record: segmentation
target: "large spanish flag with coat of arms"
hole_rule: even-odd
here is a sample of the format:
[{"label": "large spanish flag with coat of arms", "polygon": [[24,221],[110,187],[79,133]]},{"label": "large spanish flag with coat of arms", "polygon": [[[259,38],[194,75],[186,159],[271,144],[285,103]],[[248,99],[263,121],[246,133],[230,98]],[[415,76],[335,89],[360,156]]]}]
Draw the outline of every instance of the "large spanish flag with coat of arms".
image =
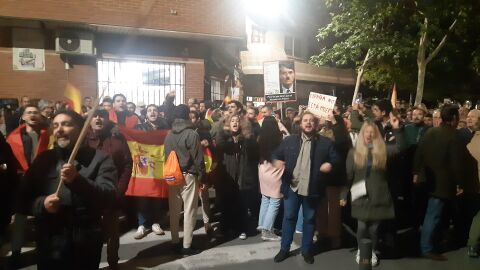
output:
[{"label": "large spanish flag with coat of arms", "polygon": [[[127,191],[125,195],[129,196],[146,197],[168,198],[168,185],[164,179],[163,169],[165,161],[164,142],[169,130],[147,131],[136,130],[123,127],[119,127],[121,132],[127,141],[133,160],[132,173]],[[212,152],[207,148],[203,148],[206,173],[210,174],[216,167]]]},{"label": "large spanish flag with coat of arms", "polygon": [[121,132],[127,141],[132,157],[133,162],[132,173],[128,188],[125,195],[130,196],[147,197],[168,198],[168,186],[164,179],[163,168],[165,160],[164,147],[164,141],[169,130],[149,131],[148,132],[120,127]]}]

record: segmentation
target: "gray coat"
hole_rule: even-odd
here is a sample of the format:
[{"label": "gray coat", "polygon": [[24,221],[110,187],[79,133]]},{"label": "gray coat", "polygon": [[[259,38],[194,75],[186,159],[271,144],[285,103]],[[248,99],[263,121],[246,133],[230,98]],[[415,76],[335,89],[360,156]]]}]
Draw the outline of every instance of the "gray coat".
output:
[{"label": "gray coat", "polygon": [[[347,181],[351,184],[342,192],[342,198],[346,199],[350,186],[365,179],[366,182],[367,196],[359,198],[352,203],[352,217],[362,221],[376,221],[388,219],[393,219],[395,216],[393,201],[389,188],[387,178],[387,168],[383,169],[376,169],[372,168],[369,177],[366,178],[367,165],[361,168],[357,168],[354,163],[354,153],[355,149],[351,149],[348,154],[346,164],[347,168]],[[399,130],[393,130],[396,139],[396,143],[392,145],[387,145],[387,159],[401,152],[405,146],[403,132]]]},{"label": "gray coat", "polygon": [[172,130],[170,131],[165,139],[165,160],[167,160],[171,151],[175,150],[182,172],[186,172],[198,175],[201,180],[205,174],[205,166],[202,148],[200,144],[199,135],[193,128],[193,126],[190,121],[182,119],[175,119],[172,125]]}]

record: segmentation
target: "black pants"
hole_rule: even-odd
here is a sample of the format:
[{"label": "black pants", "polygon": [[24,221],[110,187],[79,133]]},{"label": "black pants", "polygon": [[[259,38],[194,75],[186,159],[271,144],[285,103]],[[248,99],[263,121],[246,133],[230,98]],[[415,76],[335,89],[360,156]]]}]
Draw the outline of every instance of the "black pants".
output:
[{"label": "black pants", "polygon": [[357,233],[357,241],[358,245],[360,244],[362,239],[370,239],[372,242],[372,251],[376,251],[377,250],[378,240],[378,230],[380,223],[379,221],[369,221],[367,222],[358,220]]},{"label": "black pants", "polygon": [[44,226],[37,226],[38,269],[52,270],[61,269],[74,269],[83,270],[98,269],[100,261],[103,242],[103,237],[100,224],[85,224],[81,226],[66,226],[62,228],[57,226],[53,228],[49,229]]}]

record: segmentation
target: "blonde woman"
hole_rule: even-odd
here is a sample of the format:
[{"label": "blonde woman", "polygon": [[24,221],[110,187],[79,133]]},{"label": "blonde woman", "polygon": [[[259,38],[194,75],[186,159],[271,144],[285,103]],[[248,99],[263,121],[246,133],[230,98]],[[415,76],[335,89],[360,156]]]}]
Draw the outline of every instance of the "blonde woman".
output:
[{"label": "blonde woman", "polygon": [[[404,141],[403,133],[399,128],[399,119],[391,113],[390,121],[397,144],[390,145],[386,145],[376,124],[371,122],[365,122],[362,127],[359,133],[357,142],[355,147],[349,151],[346,162],[347,172],[347,182],[351,183],[352,207],[352,217],[356,218],[358,222],[357,235],[357,243],[359,244],[361,239],[366,238],[372,240],[372,256],[371,260],[372,266],[378,265],[378,259],[375,253],[378,239],[378,228],[381,221],[395,218],[393,201],[389,189],[387,179],[387,171],[386,164],[389,157],[400,152]],[[341,206],[345,206],[348,193],[348,189],[344,188],[340,202]],[[359,251],[357,251],[356,260],[358,264],[359,261]]]}]

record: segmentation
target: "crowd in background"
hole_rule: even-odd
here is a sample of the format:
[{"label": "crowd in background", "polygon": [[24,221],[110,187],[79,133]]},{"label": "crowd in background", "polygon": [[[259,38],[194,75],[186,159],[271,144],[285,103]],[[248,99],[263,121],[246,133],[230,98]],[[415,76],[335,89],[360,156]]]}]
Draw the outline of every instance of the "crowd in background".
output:
[{"label": "crowd in background", "polygon": [[[430,109],[423,105],[412,107],[402,102],[392,105],[390,101],[381,100],[344,106],[339,103],[327,118],[318,118],[301,105],[297,108],[288,107],[283,111],[267,105],[256,107],[250,102],[229,101],[217,106],[208,101],[188,100],[187,104],[175,105],[175,93],[169,93],[161,106],[129,103],[123,94],[104,98],[94,114],[81,154],[75,166],[64,165],[73,135],[92,107],[92,98],[85,97],[81,115],[70,111],[68,105],[41,100],[36,104],[31,103],[29,97],[22,97],[18,110],[4,109],[0,117],[1,145],[0,172],[4,181],[1,188],[3,204],[0,233],[3,237],[14,215],[10,240],[13,266],[18,265],[25,236],[27,216],[36,216],[37,246],[44,269],[68,265],[79,256],[86,258],[80,265],[86,269],[98,267],[101,245],[95,238],[106,240],[108,263],[113,268],[118,266],[119,235],[119,217],[124,214],[137,225],[134,239],[141,239],[150,233],[164,235],[164,222],[168,215],[173,246],[185,257],[199,253],[192,246],[197,207],[200,201],[206,235],[210,237],[237,237],[244,239],[258,235],[265,241],[280,241],[280,250],[273,260],[280,262],[289,257],[294,234],[302,233],[301,253],[306,263],[312,264],[317,247],[336,249],[346,245],[349,237],[342,224],[356,231],[357,244],[364,238],[372,241],[371,263],[375,266],[385,254],[402,257],[399,231],[409,229],[414,237],[406,244],[420,255],[433,260],[447,260],[441,253],[448,248],[466,246],[470,257],[479,257],[480,220],[479,167],[480,155],[480,111],[467,106],[446,104]],[[124,198],[133,168],[131,154],[118,126],[145,131],[170,130],[165,140],[165,158],[172,151],[176,152],[186,182],[181,186],[170,186],[168,200],[152,198]],[[207,175],[202,148],[210,148],[217,167]],[[62,193],[50,195],[59,173],[67,188]],[[178,230],[183,205],[183,241],[180,245]],[[215,189],[215,209],[210,206],[209,189]],[[219,226],[213,226],[213,211],[220,212]],[[54,149],[49,151],[50,133],[55,138]],[[95,170],[82,160],[98,164]],[[51,165],[52,160],[57,160],[61,167]],[[65,230],[60,236],[51,232]],[[359,250],[354,258],[360,262]],[[41,170],[52,167],[52,172]]]}]

